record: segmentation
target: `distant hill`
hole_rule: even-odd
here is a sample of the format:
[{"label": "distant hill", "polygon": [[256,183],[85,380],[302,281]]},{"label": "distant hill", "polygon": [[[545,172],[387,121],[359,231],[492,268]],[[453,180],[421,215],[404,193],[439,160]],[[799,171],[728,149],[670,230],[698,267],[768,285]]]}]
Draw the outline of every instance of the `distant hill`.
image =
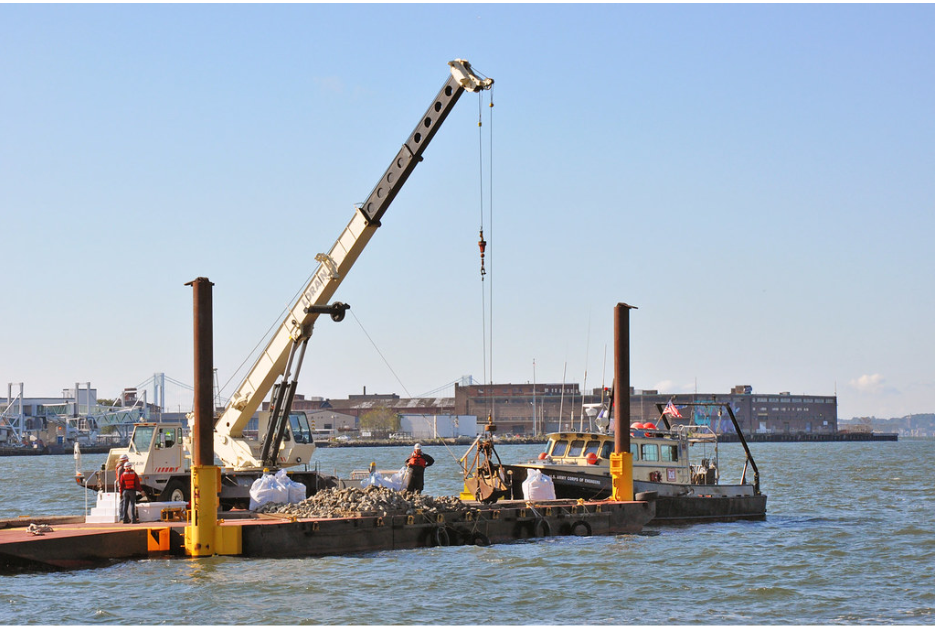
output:
[{"label": "distant hill", "polygon": [[901,436],[910,437],[935,437],[935,413],[928,414],[915,414],[894,418],[859,417],[848,420],[838,420],[839,429],[845,429],[858,426],[870,426],[875,433],[897,433]]}]

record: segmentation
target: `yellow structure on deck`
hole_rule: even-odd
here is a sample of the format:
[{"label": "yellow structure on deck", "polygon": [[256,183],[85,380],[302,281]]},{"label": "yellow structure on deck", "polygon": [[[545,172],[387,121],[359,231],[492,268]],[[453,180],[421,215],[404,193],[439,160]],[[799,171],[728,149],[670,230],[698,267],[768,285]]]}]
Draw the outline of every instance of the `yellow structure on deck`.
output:
[{"label": "yellow structure on deck", "polygon": [[633,467],[632,454],[628,452],[626,453],[612,453],[609,458],[611,476],[612,478],[612,500],[617,501],[634,501],[633,476]]},{"label": "yellow structure on deck", "polygon": [[219,523],[218,512],[220,504],[221,467],[213,466],[192,466],[191,472],[192,516],[189,524],[185,529],[185,551],[188,556],[196,557],[218,555],[239,555],[242,551],[240,526],[227,526]]}]

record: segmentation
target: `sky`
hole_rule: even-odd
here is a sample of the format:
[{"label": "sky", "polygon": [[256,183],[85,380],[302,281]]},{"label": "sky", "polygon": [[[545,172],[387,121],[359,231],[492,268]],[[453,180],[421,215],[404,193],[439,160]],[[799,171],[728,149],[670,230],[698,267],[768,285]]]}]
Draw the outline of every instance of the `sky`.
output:
[{"label": "sky", "polygon": [[[448,60],[462,57],[496,82],[490,94],[463,94],[336,295],[352,307],[343,323],[319,318],[302,367],[298,393],[337,399],[364,392],[451,396],[453,381],[575,383],[587,389],[611,384],[614,305],[630,303],[631,385],[667,393],[727,393],[734,385],[751,385],[755,392],[838,396],[839,419],[935,412],[935,5],[491,4],[83,5],[0,4],[0,196],[4,298],[0,299],[0,383],[24,384],[25,397],[52,396],[89,381],[102,399],[146,383],[157,373],[191,386],[193,373],[193,278],[212,280],[214,361],[223,399],[234,392],[263,345],[318,265],[314,255],[328,251],[448,78]],[[166,390],[168,411],[191,409],[191,391],[173,383]],[[485,282],[480,278],[479,227],[488,241]]]}]

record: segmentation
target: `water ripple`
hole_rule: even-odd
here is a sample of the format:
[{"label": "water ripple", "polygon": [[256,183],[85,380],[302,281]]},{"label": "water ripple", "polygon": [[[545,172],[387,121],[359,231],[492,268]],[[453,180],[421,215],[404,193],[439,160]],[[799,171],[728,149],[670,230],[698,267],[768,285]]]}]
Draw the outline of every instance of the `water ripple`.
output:
[{"label": "water ripple", "polygon": [[[652,528],[631,536],[546,539],[485,547],[452,547],[302,559],[246,559],[233,557],[140,560],[71,573],[11,574],[0,579],[0,624],[33,625],[261,625],[476,625],[743,625],[934,624],[934,441],[900,441],[896,443],[753,443],[770,511],[765,521]],[[46,456],[26,459],[0,458],[0,472],[17,478],[23,494],[3,495],[4,515],[80,513],[84,499],[72,484],[47,481],[48,476],[72,476],[75,462],[69,457]],[[382,467],[400,467],[405,449],[324,450],[322,466],[345,474],[374,460]],[[452,494],[459,489],[459,476],[450,477],[440,462],[427,482],[433,495]],[[534,456],[540,447],[504,447],[498,451],[506,462]],[[740,455],[741,447],[726,446],[724,465]],[[442,448],[433,455],[445,460]]]}]

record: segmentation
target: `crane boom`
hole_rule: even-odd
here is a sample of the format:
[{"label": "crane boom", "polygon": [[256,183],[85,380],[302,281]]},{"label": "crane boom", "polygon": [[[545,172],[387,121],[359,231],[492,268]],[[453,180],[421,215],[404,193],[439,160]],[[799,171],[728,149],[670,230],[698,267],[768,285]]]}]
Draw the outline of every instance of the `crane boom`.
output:
[{"label": "crane boom", "polygon": [[[215,420],[214,441],[215,453],[225,465],[235,468],[258,468],[262,463],[256,455],[256,446],[242,437],[243,429],[281,376],[284,382],[289,376],[290,356],[296,347],[309,339],[315,321],[379,226],[381,219],[416,166],[422,159],[422,154],[464,91],[476,92],[491,88],[493,79],[477,77],[466,60],[457,59],[449,62],[450,76],[364,203],[357,207],[350,221],[328,253],[315,255],[320,264],[308,284],[219,417]],[[288,454],[285,465],[308,462],[308,456]],[[310,443],[306,448],[312,453],[314,446]]]}]

